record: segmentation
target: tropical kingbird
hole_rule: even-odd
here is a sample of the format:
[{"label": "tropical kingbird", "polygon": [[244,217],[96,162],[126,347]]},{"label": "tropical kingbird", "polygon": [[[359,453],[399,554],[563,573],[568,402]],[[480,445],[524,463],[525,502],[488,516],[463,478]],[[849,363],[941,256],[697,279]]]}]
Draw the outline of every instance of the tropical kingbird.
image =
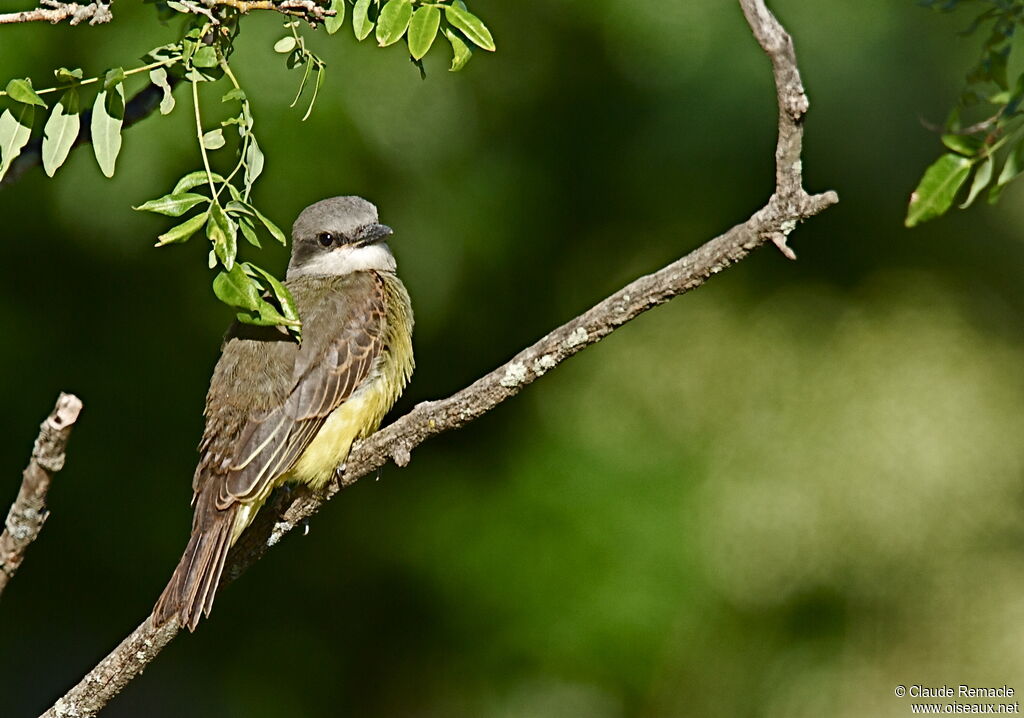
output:
[{"label": "tropical kingbird", "polygon": [[210,384],[205,407],[206,422],[193,484],[194,514],[191,537],[184,554],[153,612],[158,625],[177,615],[180,624],[194,630],[202,614],[209,615],[228,551],[275,488],[290,481],[321,489],[344,462],[354,441],[375,431],[408,382],[414,367],[411,340],[413,316],[407,291],[396,275],[396,262],[386,242],[393,230],[378,222],[377,207],[360,197],[346,196],[319,201],[302,211],[292,227],[292,250],[285,283],[294,297],[302,325],[301,346],[279,327],[260,327],[236,322],[228,332]]}]

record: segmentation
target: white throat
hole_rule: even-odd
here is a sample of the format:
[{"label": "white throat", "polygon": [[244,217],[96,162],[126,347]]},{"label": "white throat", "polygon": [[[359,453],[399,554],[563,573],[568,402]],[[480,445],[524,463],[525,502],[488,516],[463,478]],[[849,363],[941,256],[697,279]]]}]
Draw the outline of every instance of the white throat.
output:
[{"label": "white throat", "polygon": [[357,247],[341,247],[318,255],[305,263],[300,267],[288,267],[287,280],[305,276],[343,276],[353,272],[374,270],[379,271],[392,272],[396,271],[396,261],[387,244],[383,242],[377,242],[369,245]]}]

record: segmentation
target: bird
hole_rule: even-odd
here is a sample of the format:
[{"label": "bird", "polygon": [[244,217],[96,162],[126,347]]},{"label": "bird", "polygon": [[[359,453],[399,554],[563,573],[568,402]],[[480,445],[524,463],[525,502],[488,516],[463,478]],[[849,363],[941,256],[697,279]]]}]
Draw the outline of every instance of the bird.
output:
[{"label": "bird", "polygon": [[396,273],[396,261],[387,242],[393,229],[380,223],[376,206],[357,196],[339,196],[316,202],[300,212],[292,228],[292,249],[284,283],[292,295],[303,327],[299,344],[283,328],[255,326],[236,321],[226,334],[205,401],[205,427],[199,447],[200,457],[192,481],[194,513],[189,543],[152,613],[158,627],[177,617],[180,625],[194,631],[202,616],[209,617],[229,550],[276,487],[292,482],[306,485],[321,490],[345,462],[353,442],[374,433],[409,381],[414,367],[412,333],[414,320],[408,292]]}]

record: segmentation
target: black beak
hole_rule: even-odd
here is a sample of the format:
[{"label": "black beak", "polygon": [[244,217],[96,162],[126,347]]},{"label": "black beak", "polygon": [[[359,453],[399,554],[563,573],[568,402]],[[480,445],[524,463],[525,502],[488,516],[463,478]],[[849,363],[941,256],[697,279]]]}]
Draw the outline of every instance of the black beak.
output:
[{"label": "black beak", "polygon": [[359,246],[365,246],[385,239],[393,234],[393,230],[386,225],[375,223],[366,225],[359,230],[356,244]]}]

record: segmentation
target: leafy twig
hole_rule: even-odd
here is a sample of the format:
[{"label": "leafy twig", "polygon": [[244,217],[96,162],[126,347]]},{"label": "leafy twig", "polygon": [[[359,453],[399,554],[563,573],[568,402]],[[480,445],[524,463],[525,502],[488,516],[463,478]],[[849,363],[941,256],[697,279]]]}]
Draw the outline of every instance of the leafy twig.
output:
[{"label": "leafy twig", "polygon": [[[100,75],[65,84],[36,90],[32,88],[36,95],[43,95],[63,91],[69,89],[83,87],[103,81],[105,75]],[[179,56],[157,61],[123,71],[124,76],[127,77],[161,67],[174,64],[180,60]],[[5,96],[9,93],[4,90],[0,90],[0,96]]]},{"label": "leafy twig", "polygon": [[[126,103],[122,131],[136,124],[150,115],[158,108],[164,96],[164,89],[154,84],[150,84],[136,94]],[[42,138],[36,138],[28,143],[22,152],[13,162],[5,175],[0,181],[0,189],[16,182],[26,171],[42,163]],[[81,128],[71,149],[91,142],[91,125],[92,109],[82,112]],[[173,76],[168,76],[167,81],[173,89],[179,81]]]},{"label": "leafy twig", "polygon": [[[125,105],[125,119],[121,129],[123,131],[152,115],[160,106],[160,101],[164,96],[163,88],[150,84],[138,91]],[[43,163],[43,138],[39,137],[30,141],[20,155],[16,158],[0,181],[0,189],[15,182],[29,170]],[[87,110],[82,113],[82,126],[72,148],[87,144],[92,140],[92,134],[89,129],[92,117],[92,110]],[[176,87],[178,80],[172,76],[167,80],[171,87]]]}]

